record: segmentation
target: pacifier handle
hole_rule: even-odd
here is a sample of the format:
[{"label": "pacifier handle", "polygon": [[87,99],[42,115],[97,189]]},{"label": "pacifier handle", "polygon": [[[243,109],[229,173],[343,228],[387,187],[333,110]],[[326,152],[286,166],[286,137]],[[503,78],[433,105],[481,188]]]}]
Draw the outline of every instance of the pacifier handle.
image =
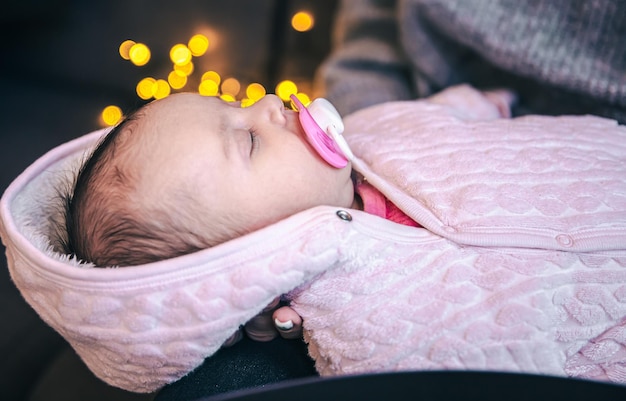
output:
[{"label": "pacifier handle", "polygon": [[342,168],[346,166],[349,160],[354,158],[350,149],[342,134],[344,127],[341,117],[335,108],[328,100],[321,98],[315,99],[307,109],[293,93],[290,97],[298,109],[300,122],[306,134],[307,139],[312,146],[325,161],[335,168]]}]

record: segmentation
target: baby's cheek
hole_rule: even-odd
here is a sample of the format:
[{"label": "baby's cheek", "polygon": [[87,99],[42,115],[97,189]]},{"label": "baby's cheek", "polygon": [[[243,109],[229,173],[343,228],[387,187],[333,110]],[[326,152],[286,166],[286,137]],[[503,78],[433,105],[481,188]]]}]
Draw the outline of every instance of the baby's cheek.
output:
[{"label": "baby's cheek", "polygon": [[319,204],[325,204],[334,206],[350,208],[351,207],[354,199],[354,188],[351,179],[342,175],[335,175],[332,179],[325,183],[323,190],[325,194],[325,199]]}]

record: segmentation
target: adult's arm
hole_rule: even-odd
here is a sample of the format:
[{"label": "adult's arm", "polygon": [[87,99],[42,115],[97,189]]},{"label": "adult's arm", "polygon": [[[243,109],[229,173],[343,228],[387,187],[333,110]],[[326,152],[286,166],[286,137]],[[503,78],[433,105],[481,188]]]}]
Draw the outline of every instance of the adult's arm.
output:
[{"label": "adult's arm", "polygon": [[399,44],[395,0],[344,0],[338,5],[333,34],[332,52],[318,70],[316,81],[317,95],[326,97],[336,106],[340,114],[344,115],[367,106],[387,101],[403,100],[415,97],[412,93],[407,64]]}]

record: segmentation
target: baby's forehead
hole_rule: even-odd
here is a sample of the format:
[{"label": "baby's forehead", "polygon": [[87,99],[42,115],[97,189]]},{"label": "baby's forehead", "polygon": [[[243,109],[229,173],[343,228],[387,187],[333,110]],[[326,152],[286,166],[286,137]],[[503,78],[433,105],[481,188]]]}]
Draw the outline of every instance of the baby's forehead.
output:
[{"label": "baby's forehead", "polygon": [[152,125],[151,129],[158,128],[154,125],[160,125],[167,124],[170,129],[175,128],[180,125],[184,126],[201,117],[207,115],[212,115],[214,116],[227,114],[233,109],[227,106],[226,102],[215,96],[203,96],[196,93],[186,92],[174,94],[162,99],[156,100],[144,106],[143,111],[144,117],[140,119],[143,125]]},{"label": "baby's forehead", "polygon": [[[176,158],[181,154],[175,152],[191,151],[200,147],[213,146],[217,141],[207,141],[206,137],[219,137],[222,127],[223,114],[227,112],[230,107],[225,107],[225,102],[216,97],[208,97],[193,93],[184,92],[171,95],[147,104],[134,115],[134,120],[127,128],[128,143],[132,145],[129,154],[136,154],[140,159],[154,161],[153,159],[163,156],[170,161],[172,157]],[[210,135],[212,131],[219,135]],[[198,138],[203,139],[198,144]]]},{"label": "baby's forehead", "polygon": [[197,93],[191,92],[182,92],[180,93],[176,93],[161,99],[155,100],[145,106],[147,110],[153,109],[157,112],[165,112],[174,110],[178,110],[190,107],[199,106],[206,107],[217,106],[224,103],[220,98],[213,96],[203,96]]}]

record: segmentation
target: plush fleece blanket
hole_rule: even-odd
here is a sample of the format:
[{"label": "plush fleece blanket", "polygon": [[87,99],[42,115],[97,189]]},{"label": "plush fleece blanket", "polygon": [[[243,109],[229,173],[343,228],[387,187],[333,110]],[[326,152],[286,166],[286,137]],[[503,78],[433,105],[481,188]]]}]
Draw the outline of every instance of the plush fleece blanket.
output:
[{"label": "plush fleece blanket", "polygon": [[110,384],[135,392],[150,392],[189,373],[217,350],[237,328],[262,310],[274,297],[286,293],[304,320],[305,338],[321,375],[410,369],[478,369],[542,373],[626,382],[626,129],[612,121],[593,117],[526,117],[510,120],[491,120],[498,114],[480,99],[467,103],[475,94],[463,89],[439,100],[384,104],[346,117],[346,136],[356,156],[354,167],[425,228],[402,226],[359,211],[322,206],[307,210],[249,235],[191,255],[142,266],[98,269],[62,254],[58,244],[62,235],[58,191],[67,187],[81,159],[105,131],[95,132],[53,149],[28,168],[7,189],[0,202],[0,231],[14,282],[28,302],[46,322],[63,335],[96,375]]}]

